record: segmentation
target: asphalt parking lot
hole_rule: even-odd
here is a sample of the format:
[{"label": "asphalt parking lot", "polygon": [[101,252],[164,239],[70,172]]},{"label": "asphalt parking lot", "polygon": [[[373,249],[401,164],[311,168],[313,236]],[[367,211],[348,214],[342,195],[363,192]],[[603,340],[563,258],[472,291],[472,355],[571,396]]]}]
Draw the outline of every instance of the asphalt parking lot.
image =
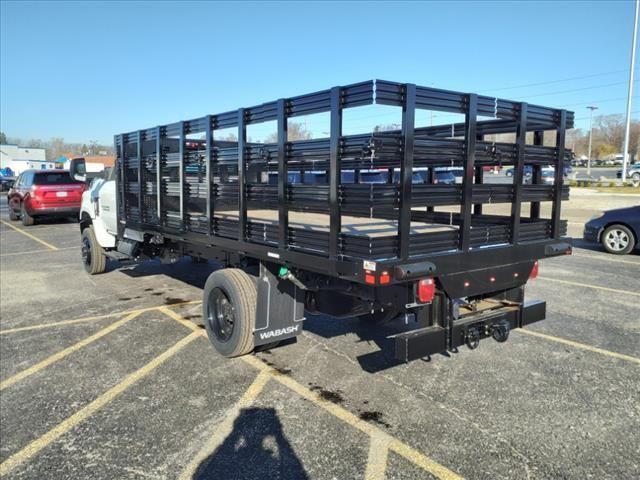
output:
[{"label": "asphalt parking lot", "polygon": [[[397,365],[381,354],[379,346],[393,326],[375,329],[350,320],[310,317],[297,343],[231,361],[216,355],[199,325],[201,289],[214,264],[194,264],[186,259],[172,266],[151,261],[111,268],[107,273],[89,278],[80,263],[78,224],[48,223],[25,228],[8,220],[5,197],[0,206],[0,475],[7,478],[263,479],[413,479],[432,478],[455,479],[640,479],[640,254],[617,258],[578,241],[573,256],[542,261],[539,278],[530,284],[527,297],[547,300],[547,320],[512,334],[504,345],[485,339],[478,349]],[[567,209],[571,234],[578,235],[585,208],[581,199]]]}]

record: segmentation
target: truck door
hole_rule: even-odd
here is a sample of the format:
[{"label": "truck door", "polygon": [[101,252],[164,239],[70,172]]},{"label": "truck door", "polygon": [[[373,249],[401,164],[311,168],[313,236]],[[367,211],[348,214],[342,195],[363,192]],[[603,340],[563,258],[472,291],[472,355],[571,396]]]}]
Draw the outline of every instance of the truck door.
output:
[{"label": "truck door", "polygon": [[116,189],[115,180],[109,180],[104,182],[99,191],[99,214],[104,224],[105,229],[112,235],[117,235],[117,220],[116,197]]}]

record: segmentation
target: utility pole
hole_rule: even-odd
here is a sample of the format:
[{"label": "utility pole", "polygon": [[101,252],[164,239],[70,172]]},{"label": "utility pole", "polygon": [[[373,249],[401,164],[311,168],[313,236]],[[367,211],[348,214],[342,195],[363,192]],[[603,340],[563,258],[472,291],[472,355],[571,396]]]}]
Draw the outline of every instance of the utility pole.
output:
[{"label": "utility pole", "polygon": [[631,56],[630,73],[628,91],[625,134],[623,152],[622,181],[626,181],[627,168],[629,157],[630,126],[631,120],[631,113],[633,90],[634,73],[635,63],[635,56],[637,36],[638,15],[640,4],[640,0],[636,0],[635,5],[635,10],[633,34],[632,41]]},{"label": "utility pole", "polygon": [[594,106],[587,106],[586,108],[590,110],[590,116],[589,139],[588,150],[587,171],[587,175],[590,176],[591,174],[591,162],[592,140],[592,129],[593,111],[598,109],[598,107]]}]

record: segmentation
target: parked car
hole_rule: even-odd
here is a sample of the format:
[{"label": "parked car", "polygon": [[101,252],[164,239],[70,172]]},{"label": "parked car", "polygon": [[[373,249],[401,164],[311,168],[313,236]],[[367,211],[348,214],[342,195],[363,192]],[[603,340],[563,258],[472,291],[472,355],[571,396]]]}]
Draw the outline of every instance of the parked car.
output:
[{"label": "parked car", "polygon": [[[533,167],[530,165],[525,165],[524,170],[524,177],[527,178],[531,177],[533,173]],[[566,176],[573,172],[573,168],[569,165],[565,165],[564,170],[564,176]],[[511,177],[515,174],[515,168],[511,167],[505,171],[505,175]],[[543,172],[550,169],[553,170],[553,167],[544,167],[542,170]],[[543,174],[543,182],[544,180],[544,172]]]},{"label": "parked car", "polygon": [[[627,179],[631,181],[631,184],[635,187],[640,187],[640,163],[636,163],[628,167],[627,174]],[[618,170],[616,174],[617,178],[622,178],[622,170]]]},{"label": "parked car", "polygon": [[[525,165],[524,168],[524,177],[528,177],[532,176],[533,169],[531,165]],[[509,177],[511,177],[515,174],[515,170],[514,166],[509,168],[505,170],[505,175]]]},{"label": "parked car", "polygon": [[39,217],[78,217],[83,193],[86,189],[86,184],[73,179],[66,170],[27,170],[20,174],[15,183],[8,193],[9,215],[11,220],[22,220],[23,225],[28,226],[33,225]]},{"label": "parked car", "polygon": [[3,192],[10,190],[13,185],[15,182],[15,177],[7,176],[0,176],[0,191]]},{"label": "parked car", "polygon": [[601,212],[593,217],[585,224],[583,236],[585,241],[601,243],[607,252],[615,254],[627,254],[634,250],[638,245],[638,241],[640,237],[640,206],[634,206]]},{"label": "parked car", "polygon": [[462,167],[447,167],[443,169],[449,171],[454,175],[456,185],[457,184],[462,184],[463,182],[464,172],[464,168]]}]

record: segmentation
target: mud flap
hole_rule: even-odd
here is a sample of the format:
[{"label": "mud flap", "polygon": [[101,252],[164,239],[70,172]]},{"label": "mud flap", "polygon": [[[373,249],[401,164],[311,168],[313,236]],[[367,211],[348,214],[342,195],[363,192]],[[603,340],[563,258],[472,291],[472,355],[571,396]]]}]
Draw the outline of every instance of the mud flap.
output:
[{"label": "mud flap", "polygon": [[262,345],[294,337],[301,333],[304,318],[304,291],[290,281],[278,278],[279,265],[261,263],[257,289],[257,300],[256,323],[254,334],[256,346]]}]

